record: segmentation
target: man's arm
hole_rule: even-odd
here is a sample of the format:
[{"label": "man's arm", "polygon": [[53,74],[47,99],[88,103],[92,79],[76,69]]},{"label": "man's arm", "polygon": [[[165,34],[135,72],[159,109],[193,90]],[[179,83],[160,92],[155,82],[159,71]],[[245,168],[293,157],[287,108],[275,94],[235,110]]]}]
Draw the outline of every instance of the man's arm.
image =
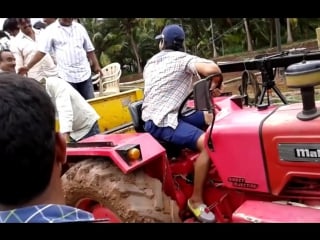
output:
[{"label": "man's arm", "polygon": [[26,66],[24,66],[18,69],[18,74],[24,75],[25,74],[36,64],[46,55],[45,53],[38,51],[36,53]]},{"label": "man's arm", "polygon": [[220,67],[214,62],[212,61],[206,61],[208,62],[197,62],[196,61],[195,66],[199,74],[201,74],[203,76],[209,76],[209,75],[217,73],[217,74],[222,72],[221,71]]},{"label": "man's arm", "polygon": [[101,68],[97,59],[96,55],[94,51],[89,51],[91,52],[87,52],[87,56],[88,58],[92,63],[93,67],[93,71],[97,74],[100,73],[98,74],[102,75]]},{"label": "man's arm", "polygon": [[220,96],[221,94],[221,88],[222,80],[223,80],[220,67],[214,62],[212,61],[205,61],[201,62],[196,62],[195,65],[196,68],[198,73],[202,76],[206,77],[213,74],[218,74],[218,76],[213,77],[210,88],[212,92],[213,96]]},{"label": "man's arm", "polygon": [[55,104],[59,119],[60,131],[64,136],[65,138],[68,143],[70,132],[74,131],[73,130],[73,110],[70,93],[69,90],[66,85],[68,84],[68,83],[61,79],[57,78],[55,82],[48,87],[51,89],[51,94],[54,96],[55,100]]}]

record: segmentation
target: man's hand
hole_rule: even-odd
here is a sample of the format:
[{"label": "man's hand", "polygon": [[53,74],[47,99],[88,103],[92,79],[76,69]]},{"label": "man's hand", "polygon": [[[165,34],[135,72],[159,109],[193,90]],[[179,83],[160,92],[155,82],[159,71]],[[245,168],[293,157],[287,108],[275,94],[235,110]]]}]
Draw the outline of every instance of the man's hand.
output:
[{"label": "man's hand", "polygon": [[18,73],[19,75],[23,75],[27,74],[27,73],[29,70],[30,69],[26,66],[24,66],[18,69]]},{"label": "man's hand", "polygon": [[208,112],[209,111],[203,111],[205,122],[208,126],[209,125],[212,124],[213,118],[213,114]]},{"label": "man's hand", "polygon": [[212,95],[213,97],[217,97],[221,95],[221,89],[218,88],[214,88],[212,91]]},{"label": "man's hand", "polygon": [[67,143],[71,142],[70,141],[70,134],[68,133],[63,133],[63,135]]},{"label": "man's hand", "polygon": [[94,73],[99,74],[101,78],[103,75],[103,73],[99,65],[97,66],[93,66],[93,69]]},{"label": "man's hand", "polygon": [[221,95],[222,91],[221,89],[222,85],[223,78],[221,74],[218,74],[214,76],[213,77],[211,81],[211,83],[210,90],[213,97],[217,97]]}]

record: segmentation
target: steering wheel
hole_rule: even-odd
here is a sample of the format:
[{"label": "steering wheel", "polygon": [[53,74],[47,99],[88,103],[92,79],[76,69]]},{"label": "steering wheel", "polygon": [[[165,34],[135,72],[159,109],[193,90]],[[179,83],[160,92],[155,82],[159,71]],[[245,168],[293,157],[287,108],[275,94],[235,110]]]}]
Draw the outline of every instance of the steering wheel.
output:
[{"label": "steering wheel", "polygon": [[[213,99],[215,91],[215,89],[221,89],[223,79],[223,75],[220,73],[215,73],[217,74],[212,74],[206,77],[203,77],[199,80],[193,84],[193,88],[191,92],[189,93],[180,106],[178,113],[179,117],[183,116],[187,116],[193,113],[197,110],[206,111],[212,111],[214,107]],[[188,100],[190,100],[193,99],[194,101],[194,107],[190,107],[186,106]]]}]

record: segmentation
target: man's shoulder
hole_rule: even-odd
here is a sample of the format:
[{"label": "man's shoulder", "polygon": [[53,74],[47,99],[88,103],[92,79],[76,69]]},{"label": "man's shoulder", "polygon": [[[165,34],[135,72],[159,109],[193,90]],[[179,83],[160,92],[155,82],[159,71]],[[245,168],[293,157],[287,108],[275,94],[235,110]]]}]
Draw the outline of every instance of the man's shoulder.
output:
[{"label": "man's shoulder", "polygon": [[83,31],[87,32],[86,28],[81,24],[77,22],[73,22],[72,25],[72,27],[76,29],[77,30]]}]

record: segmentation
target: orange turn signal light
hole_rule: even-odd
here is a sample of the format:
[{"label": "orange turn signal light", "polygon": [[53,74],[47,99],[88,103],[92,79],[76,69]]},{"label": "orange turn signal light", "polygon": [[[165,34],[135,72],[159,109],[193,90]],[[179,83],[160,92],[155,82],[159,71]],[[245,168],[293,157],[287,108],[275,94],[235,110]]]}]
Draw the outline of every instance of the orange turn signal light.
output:
[{"label": "orange turn signal light", "polygon": [[140,158],[141,154],[140,150],[137,148],[133,148],[129,150],[128,149],[127,155],[130,160],[138,160]]},{"label": "orange turn signal light", "polygon": [[121,157],[129,166],[135,163],[135,161],[143,160],[142,159],[142,154],[140,146],[140,144],[127,144],[117,147],[116,150],[117,152]]}]

